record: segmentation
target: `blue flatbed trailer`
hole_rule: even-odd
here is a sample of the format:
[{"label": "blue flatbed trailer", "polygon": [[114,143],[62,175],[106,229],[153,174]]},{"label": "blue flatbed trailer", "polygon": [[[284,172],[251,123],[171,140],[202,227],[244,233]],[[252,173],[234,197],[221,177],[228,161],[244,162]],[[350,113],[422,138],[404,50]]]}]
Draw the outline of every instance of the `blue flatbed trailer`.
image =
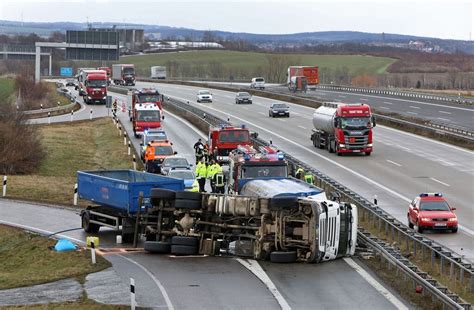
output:
[{"label": "blue flatbed trailer", "polygon": [[77,171],[78,191],[79,198],[87,200],[121,214],[128,214],[132,215],[137,213],[139,192],[143,192],[144,203],[145,205],[149,202],[150,194],[152,188],[160,188],[174,190],[184,190],[184,181],[181,179],[177,179],[149,173],[130,170],[104,170],[100,171]]}]

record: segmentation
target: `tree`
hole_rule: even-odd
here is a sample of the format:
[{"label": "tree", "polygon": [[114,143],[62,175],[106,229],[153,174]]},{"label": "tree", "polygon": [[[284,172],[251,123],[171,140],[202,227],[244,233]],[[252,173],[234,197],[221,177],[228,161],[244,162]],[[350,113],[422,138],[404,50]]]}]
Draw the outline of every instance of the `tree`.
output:
[{"label": "tree", "polygon": [[419,79],[416,84],[416,88],[419,89],[421,88],[421,83]]}]

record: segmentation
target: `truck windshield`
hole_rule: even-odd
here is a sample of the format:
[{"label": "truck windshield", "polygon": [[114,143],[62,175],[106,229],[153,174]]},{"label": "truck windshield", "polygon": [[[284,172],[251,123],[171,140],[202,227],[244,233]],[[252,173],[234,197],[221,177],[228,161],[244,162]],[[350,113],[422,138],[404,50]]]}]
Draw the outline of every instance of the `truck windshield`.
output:
[{"label": "truck windshield", "polygon": [[420,210],[423,211],[450,211],[450,209],[447,202],[445,201],[425,201],[420,203]]},{"label": "truck windshield", "polygon": [[88,80],[86,84],[89,87],[94,87],[101,88],[106,87],[107,82],[104,80]]},{"label": "truck windshield", "polygon": [[152,110],[148,111],[137,111],[137,121],[148,122],[159,122],[160,120],[160,112],[155,110]]},{"label": "truck windshield", "polygon": [[341,128],[344,129],[352,129],[369,128],[370,126],[370,118],[368,117],[345,117],[341,118]]},{"label": "truck windshield", "polygon": [[123,74],[126,75],[134,75],[134,68],[128,67],[123,69]]},{"label": "truck windshield", "polygon": [[241,174],[242,179],[243,178],[262,178],[269,177],[267,178],[274,177],[287,177],[287,166],[285,165],[277,166],[273,165],[265,166],[261,165],[263,166],[243,166]]},{"label": "truck windshield", "polygon": [[173,150],[171,146],[155,146],[155,155],[172,155],[174,154]]},{"label": "truck windshield", "polygon": [[244,142],[248,142],[249,140],[249,135],[248,131],[238,130],[233,131],[227,130],[228,131],[223,131],[219,133],[219,137],[218,138],[219,142],[231,143]]},{"label": "truck windshield", "polygon": [[141,103],[158,102],[161,100],[161,99],[159,94],[141,94],[137,96],[138,98],[138,102]]}]

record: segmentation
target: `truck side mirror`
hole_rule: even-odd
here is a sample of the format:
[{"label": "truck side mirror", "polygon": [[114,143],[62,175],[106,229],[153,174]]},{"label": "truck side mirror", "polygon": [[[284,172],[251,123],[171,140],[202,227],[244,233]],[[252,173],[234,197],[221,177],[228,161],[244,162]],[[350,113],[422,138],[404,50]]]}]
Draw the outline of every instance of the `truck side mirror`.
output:
[{"label": "truck side mirror", "polygon": [[334,128],[339,128],[339,120],[336,116],[336,118],[334,118],[333,122]]},{"label": "truck side mirror", "polygon": [[166,119],[165,118],[164,114],[162,117],[162,120]]},{"label": "truck side mirror", "polygon": [[372,119],[372,127],[376,127],[376,118],[373,114]]},{"label": "truck side mirror", "polygon": [[174,155],[178,154],[177,151],[174,151]]}]

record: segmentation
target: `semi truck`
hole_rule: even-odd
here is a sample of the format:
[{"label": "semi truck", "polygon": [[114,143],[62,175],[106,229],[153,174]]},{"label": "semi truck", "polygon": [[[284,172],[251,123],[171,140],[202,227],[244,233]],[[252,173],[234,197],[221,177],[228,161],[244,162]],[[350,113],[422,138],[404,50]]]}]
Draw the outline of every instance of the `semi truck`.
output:
[{"label": "semi truck", "polygon": [[135,86],[136,75],[135,72],[135,68],[133,64],[113,64],[112,67],[112,79],[115,85],[134,86]]},{"label": "semi truck", "polygon": [[[319,70],[317,66],[289,66],[287,72],[287,85],[290,89],[290,85],[292,85],[292,79],[294,77],[306,77],[307,87],[309,89],[314,90],[319,83]],[[295,84],[296,81],[294,81],[293,84]]]},{"label": "semi truck", "polygon": [[166,67],[162,66],[153,66],[150,68],[151,72],[150,78],[153,79],[166,79],[167,75],[166,74]]},{"label": "semi truck", "polygon": [[111,73],[112,75],[111,68],[109,67],[100,67],[98,68],[97,69],[97,70],[101,70],[106,72],[108,80],[108,85],[112,84],[111,83]]},{"label": "semi truck", "polygon": [[83,99],[86,104],[99,103],[105,104],[107,96],[107,82],[108,80],[106,72],[102,70],[81,70],[78,78],[79,84],[78,86],[79,90],[79,95],[83,95]]},{"label": "semi truck", "polygon": [[290,92],[296,93],[297,91],[306,92],[308,88],[308,84],[307,79],[305,76],[292,76],[288,85],[288,88]]},{"label": "semi truck", "polygon": [[228,253],[258,259],[269,259],[273,262],[280,263],[300,262],[317,263],[331,260],[344,256],[354,254],[357,234],[357,208],[351,204],[315,199],[308,197],[266,197],[220,194],[206,194],[184,191],[184,180],[133,171],[86,171],[78,173],[78,193],[80,198],[87,200],[95,204],[81,211],[82,228],[89,233],[98,233],[101,226],[106,226],[121,231],[124,242],[144,238],[144,250],[154,253],[169,253],[177,255],[224,255]]},{"label": "semi truck", "polygon": [[326,103],[315,110],[313,114],[313,128],[310,138],[316,148],[326,149],[331,153],[335,152],[338,156],[347,153],[365,153],[368,157],[373,152],[373,137],[372,128],[376,126],[375,118],[371,112],[370,106],[366,104],[347,104],[335,102],[337,103]]},{"label": "semi truck", "polygon": [[209,142],[210,152],[213,156],[216,161],[220,163],[227,163],[229,159],[228,156],[231,151],[235,149],[240,145],[251,145],[251,136],[249,130],[243,124],[241,127],[237,127],[228,125],[223,125],[209,129]]},{"label": "semi truck", "polygon": [[147,129],[154,129],[161,128],[161,119],[162,121],[161,110],[153,103],[145,103],[143,104],[139,103],[134,105],[132,112],[131,119],[133,127],[134,137],[139,138]]}]

